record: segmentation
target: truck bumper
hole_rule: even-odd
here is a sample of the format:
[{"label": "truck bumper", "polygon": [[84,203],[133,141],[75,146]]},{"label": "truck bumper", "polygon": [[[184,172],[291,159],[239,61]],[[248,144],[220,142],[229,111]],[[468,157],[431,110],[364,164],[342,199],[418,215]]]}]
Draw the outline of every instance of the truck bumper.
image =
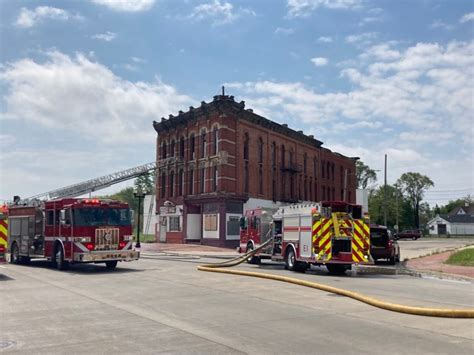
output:
[{"label": "truck bumper", "polygon": [[87,253],[74,253],[74,262],[85,262],[83,263],[92,262],[101,262],[117,260],[118,261],[129,261],[138,260],[141,252],[134,250],[109,250],[107,251],[94,251]]}]

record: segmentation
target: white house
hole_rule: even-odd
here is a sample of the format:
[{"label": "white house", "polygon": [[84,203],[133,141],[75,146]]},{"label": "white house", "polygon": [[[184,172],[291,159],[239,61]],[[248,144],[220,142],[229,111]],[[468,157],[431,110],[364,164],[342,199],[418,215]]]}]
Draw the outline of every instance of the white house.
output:
[{"label": "white house", "polygon": [[438,215],[429,221],[427,225],[430,235],[457,235],[468,236],[466,235],[474,236],[474,204],[457,207],[451,211],[448,215]]}]

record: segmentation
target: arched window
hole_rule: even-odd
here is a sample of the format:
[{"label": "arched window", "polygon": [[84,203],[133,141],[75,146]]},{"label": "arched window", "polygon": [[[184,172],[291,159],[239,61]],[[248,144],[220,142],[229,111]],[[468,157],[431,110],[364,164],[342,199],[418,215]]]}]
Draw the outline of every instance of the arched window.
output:
[{"label": "arched window", "polygon": [[323,161],[321,163],[321,167],[322,169],[321,170],[323,180],[325,177],[325,162]]},{"label": "arched window", "polygon": [[263,163],[263,141],[261,137],[259,137],[258,142],[258,161],[259,163]]},{"label": "arched window", "polygon": [[205,166],[202,166],[200,170],[200,193],[204,193],[205,191],[205,185],[206,171]]},{"label": "arched window", "polygon": [[216,155],[218,152],[218,128],[219,127],[215,126],[212,133],[213,133],[213,155]]},{"label": "arched window", "polygon": [[283,144],[281,147],[281,163],[282,167],[285,167],[285,154],[286,154],[285,150],[285,146]]},{"label": "arched window", "polygon": [[306,176],[307,173],[307,153],[304,153],[303,164],[303,171]]},{"label": "arched window", "polygon": [[330,162],[327,162],[326,164],[326,168],[327,178],[328,180],[331,179],[331,166]]},{"label": "arched window", "polygon": [[313,175],[316,180],[317,177],[317,159],[315,156],[313,159]]},{"label": "arched window", "polygon": [[182,169],[179,171],[178,178],[178,191],[177,196],[182,196],[183,194],[184,177],[184,173]]},{"label": "arched window", "polygon": [[194,134],[195,133],[191,134],[189,141],[189,148],[190,160],[194,159],[196,158],[195,151],[195,136]]},{"label": "arched window", "polygon": [[335,164],[333,163],[331,165],[332,179],[334,182],[335,178]]},{"label": "arched window", "polygon": [[271,149],[271,164],[274,169],[276,165],[276,146],[275,142],[272,142]]},{"label": "arched window", "polygon": [[169,181],[169,193],[170,197],[172,197],[174,196],[174,192],[175,174],[173,170],[170,174]]},{"label": "arched window", "polygon": [[246,160],[250,159],[249,158],[249,137],[248,133],[245,133],[244,136],[244,141],[243,154],[243,158]]},{"label": "arched window", "polygon": [[184,137],[181,137],[179,143],[179,156],[180,158],[184,158],[185,152],[185,141]]},{"label": "arched window", "polygon": [[193,195],[194,193],[194,169],[190,169],[192,170],[189,170],[189,188],[188,190],[190,195]]},{"label": "arched window", "polygon": [[165,159],[167,156],[167,147],[166,149],[167,145],[166,142],[163,142],[162,144],[161,155],[162,159]]},{"label": "arched window", "polygon": [[218,183],[218,168],[219,167],[215,166],[213,168],[213,191],[215,192],[217,191]]},{"label": "arched window", "polygon": [[163,172],[161,176],[161,198],[165,198],[166,196],[166,176],[164,172]]},{"label": "arched window", "polygon": [[173,157],[175,156],[175,141],[174,138],[171,142],[170,147],[170,156]]},{"label": "arched window", "polygon": [[201,158],[205,157],[207,152],[206,153],[207,143],[207,136],[206,131],[204,128],[201,132],[201,139],[200,156]]},{"label": "arched window", "polygon": [[294,162],[294,156],[293,149],[290,149],[289,156],[289,162],[290,166],[292,166]]}]

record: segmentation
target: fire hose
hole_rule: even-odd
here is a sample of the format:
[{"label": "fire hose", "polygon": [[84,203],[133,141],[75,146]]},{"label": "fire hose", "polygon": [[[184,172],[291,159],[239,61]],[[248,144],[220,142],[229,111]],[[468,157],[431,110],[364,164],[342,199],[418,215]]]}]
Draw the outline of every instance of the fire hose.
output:
[{"label": "fire hose", "polygon": [[474,318],[474,309],[450,309],[417,307],[391,303],[379,300],[375,298],[364,295],[360,293],[330,286],[319,283],[289,277],[266,273],[237,270],[230,270],[225,268],[227,268],[241,264],[269,245],[274,240],[271,238],[255,249],[248,252],[234,259],[218,263],[209,264],[205,264],[198,266],[198,270],[203,271],[255,277],[285,282],[316,289],[351,298],[378,308],[390,311],[403,313],[422,316],[440,317],[449,318]]}]

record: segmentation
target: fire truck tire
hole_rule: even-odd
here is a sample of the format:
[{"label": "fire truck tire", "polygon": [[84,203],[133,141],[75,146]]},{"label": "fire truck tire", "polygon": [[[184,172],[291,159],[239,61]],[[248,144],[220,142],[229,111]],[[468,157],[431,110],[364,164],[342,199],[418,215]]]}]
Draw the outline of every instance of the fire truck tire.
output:
[{"label": "fire truck tire", "polygon": [[345,274],[346,270],[347,270],[347,266],[342,264],[326,264],[326,266],[328,270],[329,273],[335,275],[340,275]]},{"label": "fire truck tire", "polygon": [[[247,263],[250,264],[254,264],[258,265],[262,262],[261,261],[260,257],[256,256],[252,256],[248,258],[247,259]],[[251,252],[254,248],[252,243],[249,243],[247,246],[246,253]]]},{"label": "fire truck tire", "polygon": [[115,269],[117,265],[117,260],[112,260],[114,261],[107,261],[105,262],[107,270],[108,269]]},{"label": "fire truck tire", "polygon": [[11,249],[10,263],[15,264],[20,264],[20,260],[19,249],[16,243],[13,243]]},{"label": "fire truck tire", "polygon": [[55,250],[55,255],[54,262],[56,266],[57,269],[63,271],[61,270],[66,270],[68,267],[69,266],[67,261],[64,258],[64,252],[63,247],[59,244],[57,244]]},{"label": "fire truck tire", "polygon": [[307,269],[309,265],[306,263],[297,261],[294,249],[290,247],[286,254],[285,261],[285,268],[291,271],[303,272]]}]

